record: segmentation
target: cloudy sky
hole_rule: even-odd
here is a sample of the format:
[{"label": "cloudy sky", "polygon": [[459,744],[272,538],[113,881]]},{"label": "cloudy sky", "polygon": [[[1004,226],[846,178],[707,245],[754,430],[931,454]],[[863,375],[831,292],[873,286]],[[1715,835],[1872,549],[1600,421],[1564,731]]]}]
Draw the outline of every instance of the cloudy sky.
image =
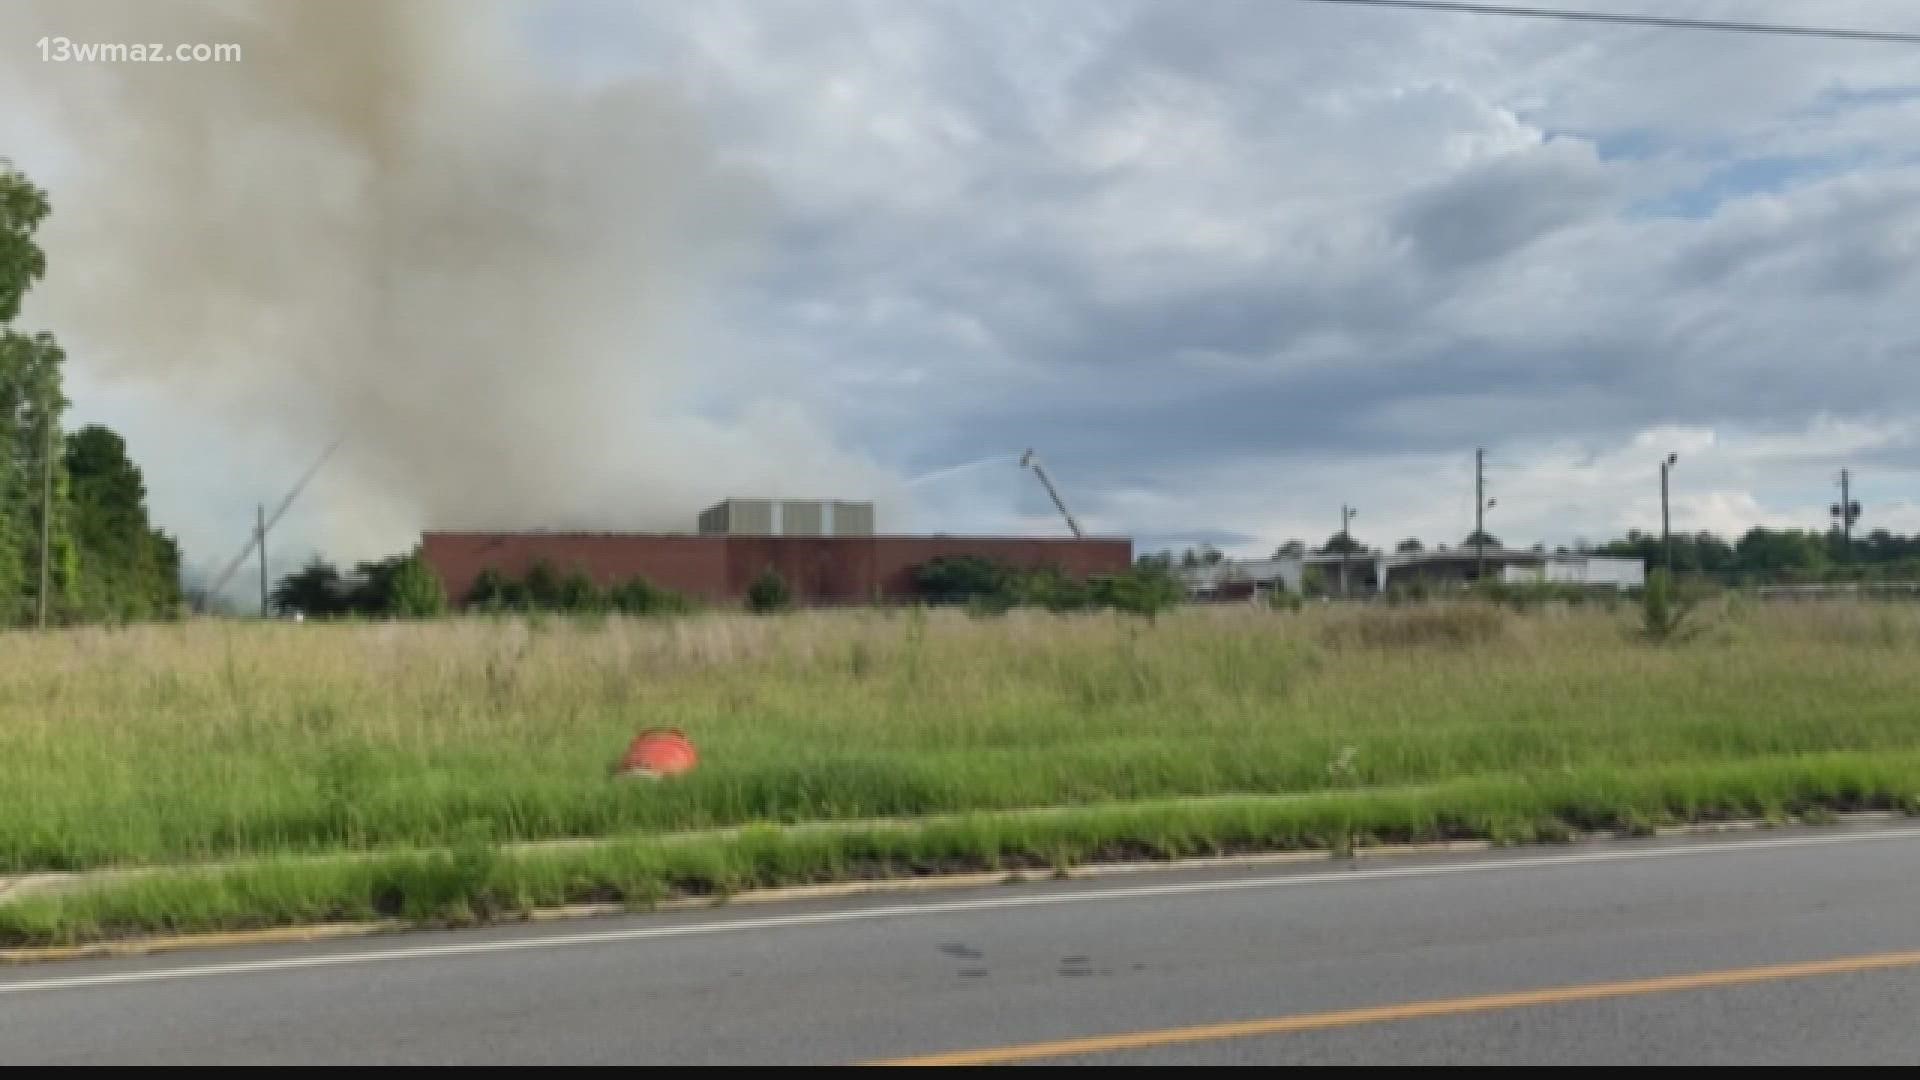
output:
[{"label": "cloudy sky", "polygon": [[[673,99],[715,170],[751,179],[751,258],[705,282],[673,417],[750,456],[769,427],[807,435],[766,444],[774,472],[722,471],[718,482],[780,484],[783,494],[879,498],[883,528],[1059,531],[1040,489],[1011,456],[1035,446],[1090,529],[1136,537],[1142,550],[1204,539],[1245,555],[1333,532],[1348,501],[1362,541],[1455,543],[1471,529],[1474,448],[1487,448],[1491,531],[1511,543],[1568,543],[1658,527],[1658,460],[1675,451],[1674,526],[1736,533],[1752,525],[1822,526],[1840,468],[1851,468],[1867,528],[1920,528],[1920,48],[1379,10],[1272,0],[547,2],[507,12],[516,63],[568,93],[642,82]],[[275,497],[318,446],[188,409],[142,380],[91,373],[75,348],[76,408],[125,429],[148,469],[161,521],[204,546],[239,541],[247,506]],[[1920,31],[1911,0],[1580,0],[1567,6]],[[15,160],[60,169],[58,120],[15,125]],[[313,538],[346,508],[334,500],[290,524]]]}]

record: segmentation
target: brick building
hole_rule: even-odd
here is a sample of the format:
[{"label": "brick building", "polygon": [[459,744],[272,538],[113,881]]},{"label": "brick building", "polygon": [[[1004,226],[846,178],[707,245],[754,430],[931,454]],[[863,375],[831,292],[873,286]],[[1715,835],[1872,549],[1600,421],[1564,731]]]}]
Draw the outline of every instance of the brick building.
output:
[{"label": "brick building", "polygon": [[1126,571],[1132,563],[1132,541],[1126,538],[1045,538],[881,535],[837,536],[801,535],[429,532],[422,536],[422,555],[456,604],[468,595],[479,575],[487,568],[517,580],[542,559],[559,572],[582,571],[599,586],[608,587],[637,577],[713,604],[742,601],[752,580],[769,566],[780,574],[800,603],[843,604],[914,598],[914,569],[939,556],[973,555],[1024,568],[1055,567],[1077,579]]}]

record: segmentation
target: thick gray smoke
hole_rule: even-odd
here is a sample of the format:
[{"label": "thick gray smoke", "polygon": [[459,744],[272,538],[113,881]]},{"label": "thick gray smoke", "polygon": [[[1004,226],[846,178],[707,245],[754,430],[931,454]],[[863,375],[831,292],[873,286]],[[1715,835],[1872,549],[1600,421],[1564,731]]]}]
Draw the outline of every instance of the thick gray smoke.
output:
[{"label": "thick gray smoke", "polygon": [[[262,484],[270,490],[339,433],[349,441],[314,487],[323,542],[353,550],[389,546],[421,527],[688,528],[697,506],[731,493],[872,497],[883,479],[790,415],[725,427],[694,419],[684,403],[699,386],[702,315],[718,281],[745,264],[768,194],[754,178],[723,166],[693,115],[664,88],[639,82],[574,86],[551,58],[530,53],[513,8],[436,0],[342,0],[10,2],[0,7],[0,95],[57,144],[57,169],[36,177],[52,189],[56,212],[45,235],[53,272],[32,300],[30,321],[59,332],[90,379],[151,387],[157,407],[238,431],[264,424],[290,454]],[[52,33],[80,42],[239,43],[240,63],[43,64],[31,42]],[[34,173],[31,153],[11,154]]]}]

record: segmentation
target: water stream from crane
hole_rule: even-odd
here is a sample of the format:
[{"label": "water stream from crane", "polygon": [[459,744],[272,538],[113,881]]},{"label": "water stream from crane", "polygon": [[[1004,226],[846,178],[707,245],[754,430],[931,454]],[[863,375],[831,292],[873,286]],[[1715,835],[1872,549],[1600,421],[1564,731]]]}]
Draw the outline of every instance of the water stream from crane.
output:
[{"label": "water stream from crane", "polygon": [[1019,455],[1013,453],[1001,453],[933,471],[907,481],[909,486],[915,486],[947,478],[988,465],[1013,460]]}]

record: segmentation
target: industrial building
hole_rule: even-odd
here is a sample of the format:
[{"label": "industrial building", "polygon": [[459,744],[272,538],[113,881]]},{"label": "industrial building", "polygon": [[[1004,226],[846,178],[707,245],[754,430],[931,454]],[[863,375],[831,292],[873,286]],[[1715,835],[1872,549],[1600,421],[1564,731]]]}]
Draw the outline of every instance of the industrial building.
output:
[{"label": "industrial building", "polygon": [[875,534],[873,505],[862,502],[729,499],[700,513],[698,533],[426,532],[422,537],[422,557],[456,603],[469,595],[477,578],[487,569],[517,580],[543,561],[561,574],[578,570],[603,588],[638,578],[710,603],[727,604],[742,601],[751,582],[769,568],[781,575],[800,604],[826,605],[915,599],[915,570],[939,557],[974,556],[1025,569],[1053,567],[1076,579],[1125,572],[1133,562],[1130,538],[913,536]]},{"label": "industrial building", "polygon": [[1204,600],[1244,599],[1278,589],[1301,594],[1308,567],[1316,567],[1329,594],[1366,597],[1416,583],[1439,588],[1460,587],[1484,577],[1508,583],[1562,583],[1623,590],[1641,587],[1645,582],[1645,562],[1636,558],[1489,548],[1481,551],[1468,547],[1447,551],[1407,553],[1318,553],[1256,561],[1230,562],[1181,570],[1191,597]]}]

